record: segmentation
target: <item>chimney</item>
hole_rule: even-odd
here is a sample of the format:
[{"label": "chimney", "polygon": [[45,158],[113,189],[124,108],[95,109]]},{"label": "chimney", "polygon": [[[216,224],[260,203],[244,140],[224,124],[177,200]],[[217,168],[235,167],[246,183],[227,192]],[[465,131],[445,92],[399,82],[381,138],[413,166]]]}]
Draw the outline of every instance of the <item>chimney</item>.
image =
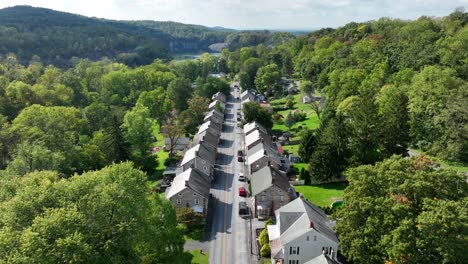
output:
[{"label": "chimney", "polygon": [[268,167],[271,167],[271,162],[272,161],[268,160]]},{"label": "chimney", "polygon": [[314,222],[312,221],[310,221],[310,228],[314,228]]},{"label": "chimney", "polygon": [[187,179],[185,182],[185,186],[189,186],[189,181]]}]

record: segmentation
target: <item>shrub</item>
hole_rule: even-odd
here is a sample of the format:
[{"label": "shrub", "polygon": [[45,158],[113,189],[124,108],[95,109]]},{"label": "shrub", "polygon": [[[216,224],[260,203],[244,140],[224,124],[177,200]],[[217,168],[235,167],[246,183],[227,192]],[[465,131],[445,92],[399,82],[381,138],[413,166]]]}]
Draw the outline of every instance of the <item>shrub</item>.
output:
[{"label": "shrub", "polygon": [[194,227],[192,226],[200,225],[203,221],[204,218],[202,214],[194,212],[192,208],[188,207],[184,208],[178,208],[176,209],[176,213],[177,221],[182,224],[184,224],[189,228]]},{"label": "shrub", "polygon": [[273,224],[273,220],[274,219],[270,218],[265,222],[265,229],[268,225],[272,225]]},{"label": "shrub", "polygon": [[270,257],[271,251],[270,246],[267,242],[267,244],[263,245],[260,251],[261,256],[264,257]]},{"label": "shrub", "polygon": [[264,246],[264,245],[269,243],[269,238],[267,228],[263,229],[259,236],[259,241],[260,245]]},{"label": "shrub", "polygon": [[295,112],[294,111],[293,116],[295,122],[300,122],[305,120],[307,116],[306,113],[302,112]]}]

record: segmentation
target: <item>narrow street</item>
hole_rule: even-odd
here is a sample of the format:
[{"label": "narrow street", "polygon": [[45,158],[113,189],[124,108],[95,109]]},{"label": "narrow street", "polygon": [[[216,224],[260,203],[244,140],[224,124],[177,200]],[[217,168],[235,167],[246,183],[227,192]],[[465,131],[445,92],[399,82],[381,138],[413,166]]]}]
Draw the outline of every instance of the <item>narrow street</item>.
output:
[{"label": "narrow street", "polygon": [[218,158],[217,163],[220,167],[216,169],[215,176],[211,190],[212,197],[211,210],[210,232],[208,235],[210,258],[210,263],[217,264],[251,263],[250,245],[249,236],[249,220],[241,218],[238,213],[239,202],[243,200],[247,202],[249,198],[240,197],[238,193],[238,188],[242,186],[248,190],[248,186],[247,182],[238,181],[238,175],[243,169],[243,162],[238,162],[237,157],[237,151],[242,149],[242,130],[236,126],[237,111],[240,107],[240,103],[236,98],[241,94],[235,89],[231,89],[231,96],[227,100],[224,123],[218,150]]}]

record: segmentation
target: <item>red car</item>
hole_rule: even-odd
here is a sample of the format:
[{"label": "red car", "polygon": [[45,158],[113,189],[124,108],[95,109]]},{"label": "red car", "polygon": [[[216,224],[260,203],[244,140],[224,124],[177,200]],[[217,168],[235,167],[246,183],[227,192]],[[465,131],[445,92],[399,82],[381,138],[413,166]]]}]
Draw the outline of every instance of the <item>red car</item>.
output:
[{"label": "red car", "polygon": [[243,162],[244,160],[242,156],[238,156],[238,162]]},{"label": "red car", "polygon": [[239,196],[245,197],[246,195],[247,197],[247,192],[245,188],[243,187],[239,187],[238,192],[239,190]]}]

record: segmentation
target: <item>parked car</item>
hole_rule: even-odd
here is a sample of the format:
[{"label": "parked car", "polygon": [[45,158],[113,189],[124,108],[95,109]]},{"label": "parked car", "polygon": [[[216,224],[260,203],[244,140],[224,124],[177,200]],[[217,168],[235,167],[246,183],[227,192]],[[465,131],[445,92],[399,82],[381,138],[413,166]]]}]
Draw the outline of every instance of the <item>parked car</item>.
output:
[{"label": "parked car", "polygon": [[240,173],[238,179],[240,181],[245,181],[245,179],[246,179],[244,174],[242,173]]},{"label": "parked car", "polygon": [[241,122],[237,122],[237,127],[241,127],[242,125],[242,123]]},{"label": "parked car", "polygon": [[241,201],[240,203],[239,201],[239,214],[242,218],[243,217],[249,216],[249,208],[247,207],[247,203],[245,201]]},{"label": "parked car", "polygon": [[237,155],[239,156],[243,156],[243,151],[242,150],[238,150]]},{"label": "parked car", "polygon": [[242,156],[238,156],[238,162],[243,162],[244,160]]},{"label": "parked car", "polygon": [[246,197],[247,195],[247,190],[243,187],[239,187],[238,192],[239,192],[239,196]]}]

